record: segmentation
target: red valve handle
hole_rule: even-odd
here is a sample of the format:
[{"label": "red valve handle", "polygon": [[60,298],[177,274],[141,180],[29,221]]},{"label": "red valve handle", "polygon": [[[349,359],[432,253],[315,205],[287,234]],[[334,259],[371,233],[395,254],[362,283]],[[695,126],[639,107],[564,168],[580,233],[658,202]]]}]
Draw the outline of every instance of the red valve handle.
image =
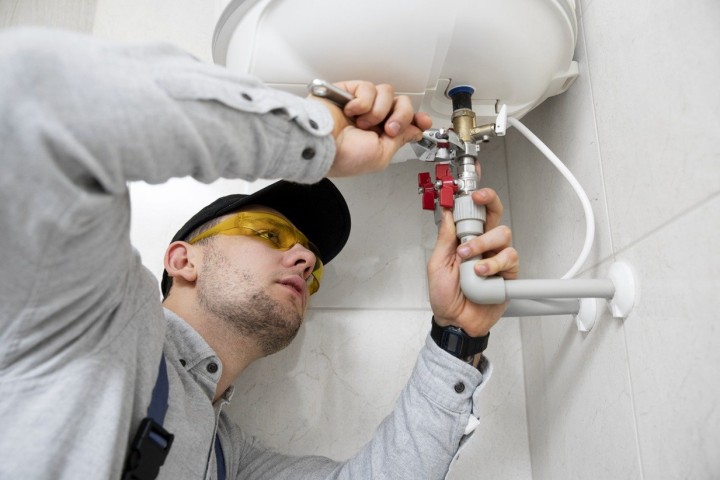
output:
[{"label": "red valve handle", "polygon": [[418,174],[418,185],[421,190],[422,188],[422,208],[426,210],[434,210],[435,206],[435,198],[437,195],[429,172],[423,172]]},{"label": "red valve handle", "polygon": [[436,167],[436,179],[442,183],[442,185],[439,190],[439,198],[438,202],[442,207],[449,208],[453,208],[454,204],[454,196],[459,188],[455,183],[451,171],[449,164],[438,164]]},{"label": "red valve handle", "polygon": [[436,179],[441,183],[439,191],[435,189],[435,185],[432,180],[429,172],[423,172],[418,174],[418,186],[421,190],[422,196],[422,208],[426,210],[435,210],[435,199],[438,198],[439,205],[446,208],[452,208],[454,205],[454,195],[459,189],[455,182],[449,165],[445,164],[437,164],[435,170]]}]

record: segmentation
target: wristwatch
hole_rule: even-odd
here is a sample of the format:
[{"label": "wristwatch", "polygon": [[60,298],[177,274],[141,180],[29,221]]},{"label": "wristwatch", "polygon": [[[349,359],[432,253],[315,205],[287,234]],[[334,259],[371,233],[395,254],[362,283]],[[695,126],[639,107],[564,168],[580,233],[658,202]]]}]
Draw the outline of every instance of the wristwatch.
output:
[{"label": "wristwatch", "polygon": [[468,361],[475,355],[484,351],[488,346],[489,333],[481,337],[471,337],[459,327],[452,326],[442,327],[437,324],[433,316],[432,323],[431,336],[438,346],[455,357]]}]

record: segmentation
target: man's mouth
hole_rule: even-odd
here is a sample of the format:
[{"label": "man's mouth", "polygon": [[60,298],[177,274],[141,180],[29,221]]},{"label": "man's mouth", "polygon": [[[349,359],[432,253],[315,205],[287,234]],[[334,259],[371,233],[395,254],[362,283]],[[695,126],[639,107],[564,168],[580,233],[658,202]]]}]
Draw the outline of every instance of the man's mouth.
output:
[{"label": "man's mouth", "polygon": [[300,298],[304,299],[307,288],[306,282],[297,276],[293,276],[281,280],[279,283],[290,288],[295,291]]}]

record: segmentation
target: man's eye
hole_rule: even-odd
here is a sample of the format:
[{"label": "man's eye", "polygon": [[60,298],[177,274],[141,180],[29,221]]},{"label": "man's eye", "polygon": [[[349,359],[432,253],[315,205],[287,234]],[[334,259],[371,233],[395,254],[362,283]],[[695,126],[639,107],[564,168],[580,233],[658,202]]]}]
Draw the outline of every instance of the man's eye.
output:
[{"label": "man's eye", "polygon": [[272,242],[277,245],[279,245],[280,237],[278,233],[274,231],[270,230],[262,230],[264,231],[259,231],[257,232],[259,236]]}]

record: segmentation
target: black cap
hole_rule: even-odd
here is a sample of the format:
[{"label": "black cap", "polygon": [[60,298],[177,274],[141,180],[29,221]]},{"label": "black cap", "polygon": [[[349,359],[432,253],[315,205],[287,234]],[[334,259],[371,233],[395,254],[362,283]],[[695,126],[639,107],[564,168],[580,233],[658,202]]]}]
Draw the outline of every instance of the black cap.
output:
[{"label": "black cap", "polygon": [[[318,249],[324,264],[329,263],[343,248],[349,237],[351,224],[349,210],[344,198],[335,185],[326,178],[312,185],[294,183],[282,180],[274,183],[250,195],[236,194],[221,197],[202,209],[180,228],[171,241],[186,240],[188,235],[206,222],[239,210],[248,205],[262,205],[278,211],[291,221]],[[170,285],[168,274],[164,270],[161,285],[163,297],[167,296]]]}]

